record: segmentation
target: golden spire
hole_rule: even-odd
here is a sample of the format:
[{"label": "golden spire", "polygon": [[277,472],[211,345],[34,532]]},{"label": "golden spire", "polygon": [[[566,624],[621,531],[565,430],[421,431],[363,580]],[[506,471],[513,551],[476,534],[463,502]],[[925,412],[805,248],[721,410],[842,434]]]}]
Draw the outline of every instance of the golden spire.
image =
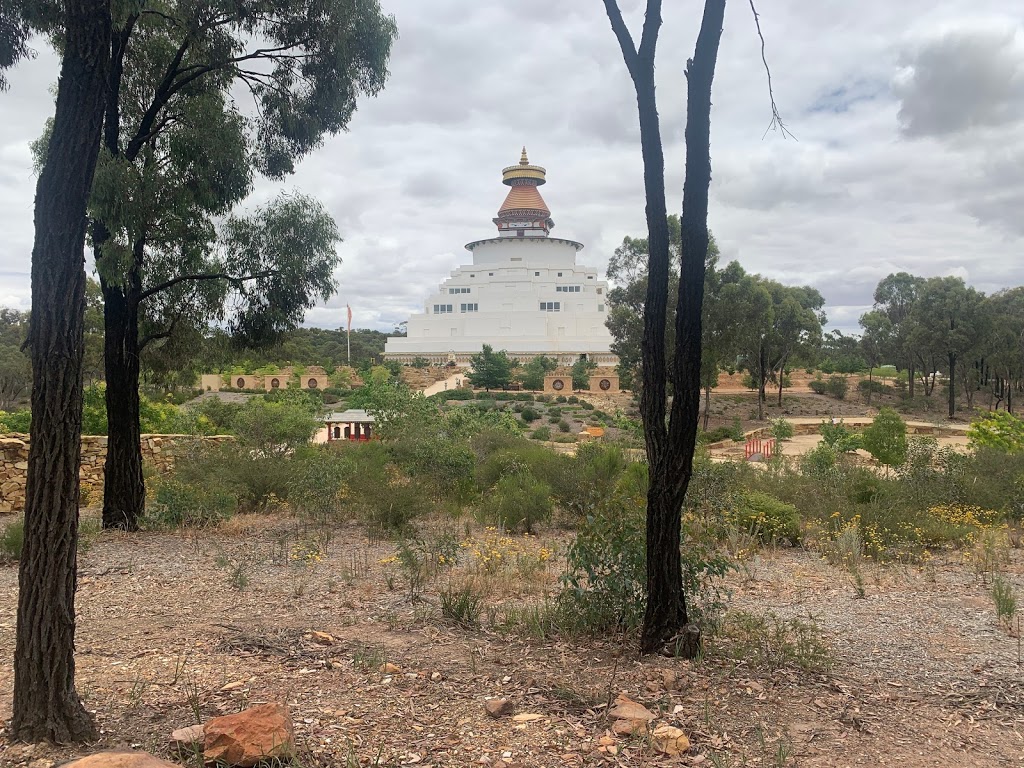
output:
[{"label": "golden spire", "polygon": [[510,186],[521,184],[527,184],[538,186],[545,183],[546,170],[542,167],[530,164],[525,145],[522,150],[520,160],[518,164],[503,169],[503,183]]}]

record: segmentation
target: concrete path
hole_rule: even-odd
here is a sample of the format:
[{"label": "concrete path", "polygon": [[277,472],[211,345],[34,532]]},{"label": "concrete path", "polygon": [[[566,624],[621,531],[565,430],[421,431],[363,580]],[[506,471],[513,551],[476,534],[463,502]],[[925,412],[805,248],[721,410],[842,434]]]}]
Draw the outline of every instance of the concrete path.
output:
[{"label": "concrete path", "polygon": [[436,382],[421,391],[425,396],[429,396],[448,389],[457,389],[465,379],[466,371],[460,371],[445,380]]}]

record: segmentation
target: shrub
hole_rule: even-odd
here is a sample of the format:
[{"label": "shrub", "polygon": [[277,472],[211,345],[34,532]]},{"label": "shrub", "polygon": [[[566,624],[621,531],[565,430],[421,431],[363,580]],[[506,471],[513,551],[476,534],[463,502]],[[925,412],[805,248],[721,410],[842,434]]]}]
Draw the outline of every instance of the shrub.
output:
[{"label": "shrub", "polygon": [[881,409],[879,413],[865,430],[863,434],[863,447],[881,464],[888,468],[902,464],[906,458],[907,448],[906,425],[895,410],[887,407]]},{"label": "shrub", "polygon": [[819,429],[823,443],[838,454],[853,452],[862,446],[862,436],[849,429],[843,422],[838,422],[822,422]]},{"label": "shrub", "polygon": [[289,503],[301,514],[321,522],[336,518],[342,509],[348,489],[346,484],[354,474],[355,465],[349,454],[366,446],[345,446],[340,450],[325,446],[310,446],[297,452],[291,461],[292,468],[289,474],[288,495]]},{"label": "shrub", "polygon": [[535,440],[546,441],[551,439],[551,431],[549,427],[545,426],[536,429],[531,433],[530,437]]},{"label": "shrub", "polygon": [[645,606],[646,562],[645,535],[645,521],[642,507],[635,506],[620,498],[608,500],[584,519],[566,555],[566,571],[562,578],[563,588],[558,597],[558,608],[575,631],[596,633],[619,629],[630,630],[640,626]]},{"label": "shrub", "polygon": [[480,512],[484,519],[509,531],[534,532],[537,523],[550,519],[552,508],[550,487],[540,482],[524,469],[512,471],[500,478],[481,505]]},{"label": "shrub", "polygon": [[825,394],[826,390],[826,385],[825,381],[819,378],[817,378],[808,382],[808,387],[815,393],[821,395]]},{"label": "shrub", "polygon": [[591,403],[587,401],[583,400],[579,400],[579,405],[582,409],[587,410],[594,410],[595,406]]},{"label": "shrub", "polygon": [[532,408],[526,407],[528,408],[524,408],[520,414],[520,418],[527,423],[531,423],[539,418],[540,414]]},{"label": "shrub", "polygon": [[571,428],[569,423],[563,419],[558,422],[557,426],[562,433],[568,433]]},{"label": "shrub", "polygon": [[31,413],[28,409],[10,412],[6,412],[0,411],[0,431],[4,432],[23,433],[29,433],[31,430]]},{"label": "shrub", "polygon": [[841,375],[832,375],[828,379],[824,389],[825,393],[834,397],[839,400],[844,400],[848,392],[848,377]]},{"label": "shrub", "polygon": [[697,438],[698,443],[703,444],[715,443],[723,440],[732,439],[733,435],[733,431],[731,427],[721,426],[709,431],[699,431]]},{"label": "shrub", "polygon": [[757,491],[748,491],[742,497],[732,516],[732,522],[754,535],[764,543],[783,541],[793,544],[799,543],[800,535],[799,515],[795,506],[786,503],[768,494]]},{"label": "shrub", "polygon": [[858,382],[857,388],[860,393],[865,396],[869,394],[882,394],[885,390],[885,386],[881,381],[863,379]]},{"label": "shrub", "polygon": [[189,484],[172,476],[163,478],[157,482],[154,494],[154,503],[147,507],[145,520],[148,527],[161,528],[185,526],[186,527],[205,527],[215,525],[231,517],[237,508],[237,500],[234,494],[225,486],[215,483]]},{"label": "shrub", "polygon": [[274,402],[257,398],[250,399],[236,414],[233,421],[233,427],[243,445],[265,456],[282,455],[301,445],[307,444],[321,426],[317,403],[299,390],[279,390],[277,394],[278,399]]},{"label": "shrub", "polygon": [[1011,454],[1024,452],[1024,420],[1004,411],[995,411],[975,420],[967,430],[971,445],[976,448],[987,448]]},{"label": "shrub", "polygon": [[577,396],[573,395],[567,398],[567,402],[570,404],[576,404],[580,402],[579,398]]},{"label": "shrub", "polygon": [[24,518],[19,518],[9,523],[0,536],[0,560],[5,560],[16,561],[20,559],[23,547],[24,539]]},{"label": "shrub", "polygon": [[769,434],[778,441],[791,439],[795,434],[795,427],[786,419],[782,417],[770,420]]}]

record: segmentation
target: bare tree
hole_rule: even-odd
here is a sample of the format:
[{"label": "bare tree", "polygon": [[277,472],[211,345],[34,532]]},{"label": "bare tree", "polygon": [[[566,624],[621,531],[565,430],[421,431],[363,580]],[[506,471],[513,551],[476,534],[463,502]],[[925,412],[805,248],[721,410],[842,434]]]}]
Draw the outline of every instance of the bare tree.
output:
[{"label": "bare tree", "polygon": [[70,0],[64,6],[62,60],[54,120],[46,162],[38,181],[35,205],[35,236],[31,268],[32,306],[29,336],[34,384],[31,401],[33,423],[27,482],[24,543],[20,564],[11,736],[19,740],[69,742],[94,737],[93,725],[74,688],[74,641],[83,377],[83,333],[85,302],[84,242],[87,204],[98,155],[111,31],[110,0]]},{"label": "bare tree", "polygon": [[[691,477],[700,403],[701,321],[706,256],[709,238],[707,222],[710,179],[710,125],[711,91],[724,18],[725,0],[706,0],[694,55],[687,63],[687,121],[685,137],[687,153],[681,223],[681,273],[677,301],[675,352],[672,370],[667,370],[665,340],[669,276],[669,254],[663,154],[655,90],[655,54],[661,23],[661,0],[648,0],[640,44],[636,46],[615,0],[603,0],[636,91],[643,157],[649,246],[649,274],[644,317],[641,404],[650,477],[647,504],[647,603],[640,648],[645,653],[657,651],[673,641],[679,654],[692,658],[700,651],[700,629],[690,622],[683,588],[680,543],[681,509]],[[670,413],[666,421],[668,386],[671,382],[673,395]]]}]

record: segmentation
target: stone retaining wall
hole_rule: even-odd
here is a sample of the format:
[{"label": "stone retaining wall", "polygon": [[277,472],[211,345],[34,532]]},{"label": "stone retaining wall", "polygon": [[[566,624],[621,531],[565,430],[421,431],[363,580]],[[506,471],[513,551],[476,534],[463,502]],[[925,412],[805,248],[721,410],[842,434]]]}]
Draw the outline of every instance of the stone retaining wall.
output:
[{"label": "stone retaining wall", "polygon": [[[0,435],[0,514],[24,511],[30,437],[24,434]],[[172,467],[176,458],[199,442],[221,442],[233,439],[229,436],[198,437],[190,435],[141,435],[142,459],[158,473],[164,473]],[[83,506],[101,504],[103,487],[103,472],[108,438],[104,436],[83,436],[82,440],[80,473],[82,502]]]}]

